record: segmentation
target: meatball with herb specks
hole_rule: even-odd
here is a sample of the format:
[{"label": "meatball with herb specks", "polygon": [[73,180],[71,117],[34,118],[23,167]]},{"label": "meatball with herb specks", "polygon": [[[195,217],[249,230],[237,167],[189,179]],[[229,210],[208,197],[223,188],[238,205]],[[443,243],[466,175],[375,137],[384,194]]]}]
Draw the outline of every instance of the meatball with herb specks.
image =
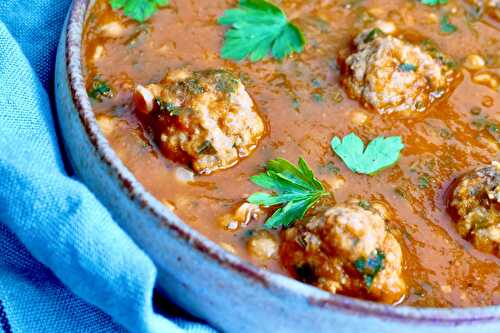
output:
[{"label": "meatball with herb specks", "polygon": [[366,201],[362,200],[335,205],[325,205],[315,208],[314,212],[291,228],[283,232],[283,241],[280,251],[281,260],[285,267],[298,279],[333,293],[337,293],[391,304],[400,301],[406,292],[406,285],[402,277],[402,265],[403,257],[400,245],[394,236],[388,231],[383,215],[385,211]]},{"label": "meatball with herb specks", "polygon": [[433,46],[431,53],[425,46],[420,47],[403,40],[386,34],[377,28],[361,32],[354,40],[356,51],[345,60],[342,80],[349,96],[374,109],[382,114],[389,114],[395,112],[402,112],[406,114],[425,111],[431,103],[445,94],[449,88],[456,75],[455,71],[451,67],[452,62],[448,59]]},{"label": "meatball with herb specks", "polygon": [[250,154],[264,134],[264,123],[258,113],[252,100],[239,79],[230,72],[223,70],[211,70],[192,72],[185,70],[179,70],[168,74],[160,84],[152,84],[145,86],[137,86],[134,98],[137,111],[142,121],[152,130],[154,138],[165,156],[175,161],[189,165],[198,174],[207,174],[219,169],[227,168],[235,164],[242,158]]},{"label": "meatball with herb specks", "polygon": [[481,251],[493,254],[500,258],[500,163],[494,161],[490,166],[486,166],[478,168],[466,174],[460,178],[452,194],[450,205],[457,218],[457,228],[460,235],[471,242],[474,246]]}]

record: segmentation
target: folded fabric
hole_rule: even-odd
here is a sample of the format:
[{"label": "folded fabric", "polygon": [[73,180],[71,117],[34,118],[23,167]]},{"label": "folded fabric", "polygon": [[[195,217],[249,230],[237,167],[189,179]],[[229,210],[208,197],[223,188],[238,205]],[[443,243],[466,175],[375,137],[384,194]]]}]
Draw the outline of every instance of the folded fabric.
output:
[{"label": "folded fabric", "polygon": [[51,97],[53,68],[56,48],[65,15],[69,5],[69,0],[1,0],[0,5],[0,260],[0,327],[6,332],[118,332],[126,330],[133,332],[208,332],[213,330],[204,325],[168,318],[155,312],[152,300],[156,277],[156,268],[150,259],[117,225],[106,210],[83,184],[69,174],[64,164],[63,152],[55,128]]}]

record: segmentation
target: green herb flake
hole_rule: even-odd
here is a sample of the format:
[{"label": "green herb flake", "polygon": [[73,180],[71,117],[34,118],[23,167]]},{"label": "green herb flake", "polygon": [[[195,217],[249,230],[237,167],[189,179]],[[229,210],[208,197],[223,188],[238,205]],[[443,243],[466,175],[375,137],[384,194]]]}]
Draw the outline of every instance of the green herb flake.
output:
[{"label": "green herb flake", "polygon": [[420,0],[420,1],[422,4],[430,6],[445,5],[448,3],[448,0]]},{"label": "green herb flake", "polygon": [[421,189],[425,189],[429,187],[430,185],[430,180],[428,176],[424,175],[420,175],[417,180],[418,184],[418,187]]},{"label": "green herb flake", "polygon": [[426,39],[421,42],[421,47],[426,51],[435,59],[436,59],[446,66],[447,68],[451,69],[455,69],[458,67],[458,63],[453,59],[450,58],[440,51],[435,42],[429,39]]},{"label": "green herb flake", "polygon": [[152,15],[156,13],[158,9],[165,6],[169,4],[169,0],[108,0],[113,10],[123,9],[125,16],[129,17],[141,23],[149,19]]},{"label": "green herb flake", "polygon": [[92,83],[92,87],[88,92],[88,96],[93,99],[98,101],[102,101],[105,98],[111,98],[113,95],[112,91],[108,84],[103,80],[97,78],[95,79],[94,79]]},{"label": "green herb flake", "polygon": [[264,226],[269,229],[291,226],[296,221],[302,219],[307,211],[322,197],[328,194],[321,182],[315,177],[311,169],[304,160],[300,158],[297,166],[282,158],[277,158],[268,162],[266,166],[266,171],[250,178],[253,183],[263,188],[273,191],[274,195],[263,192],[257,192],[253,194],[248,198],[247,202],[268,207],[281,205],[265,223]]},{"label": "green herb flake", "polygon": [[372,41],[377,37],[385,35],[383,31],[382,30],[378,28],[374,28],[367,34],[363,41],[365,42],[363,43],[368,43]]},{"label": "green herb flake", "polygon": [[500,142],[500,128],[499,124],[491,123],[488,126],[488,132],[493,136],[496,138],[497,142]]},{"label": "green herb flake", "polygon": [[238,87],[239,82],[237,78],[232,74],[226,71],[218,71],[215,75],[215,89],[219,92],[228,94],[233,93],[235,93]]},{"label": "green herb flake", "polygon": [[398,66],[398,70],[404,72],[412,72],[416,71],[416,65],[408,63],[403,63]]},{"label": "green herb flake", "polygon": [[358,202],[358,206],[359,206],[364,209],[367,210],[369,210],[371,207],[371,205],[369,201],[365,200],[361,200],[359,201]]},{"label": "green herb flake", "polygon": [[174,103],[170,102],[165,102],[161,100],[158,96],[155,100],[155,101],[159,108],[161,112],[167,112],[172,116],[178,116],[182,113],[183,109],[182,108],[175,105]]},{"label": "green herb flake", "polygon": [[357,259],[354,263],[356,269],[363,277],[366,287],[370,288],[373,282],[374,277],[384,268],[385,255],[382,251],[377,249],[376,252],[367,259],[362,257]]},{"label": "green herb flake", "polygon": [[223,16],[218,19],[219,24],[230,26],[230,28],[225,34],[224,44],[221,51],[222,58],[239,61],[248,57],[252,62],[260,61],[270,53],[276,59],[281,60],[286,57],[295,52],[299,53],[303,51],[306,42],[302,32],[297,26],[288,21],[285,13],[277,6],[265,0],[240,0],[239,4],[239,8],[226,10]]},{"label": "green herb flake", "polygon": [[321,81],[317,79],[313,79],[311,82],[311,83],[314,88],[318,88],[321,87]]},{"label": "green herb flake", "polygon": [[440,23],[440,30],[445,33],[450,34],[455,32],[458,30],[457,26],[456,26],[449,21],[449,19],[448,15],[445,14],[441,16]]},{"label": "green herb flake", "polygon": [[242,235],[243,235],[244,238],[249,238],[254,235],[255,231],[256,230],[250,229],[248,229],[244,231]]},{"label": "green herb flake", "polygon": [[458,67],[458,63],[455,60],[451,59],[445,59],[443,62],[445,66],[449,69],[456,69]]},{"label": "green herb flake", "polygon": [[312,93],[312,97],[315,102],[319,103],[323,101],[323,95],[319,93]]},{"label": "green herb flake", "polygon": [[399,160],[400,152],[404,147],[400,136],[394,136],[385,138],[382,136],[376,138],[369,143],[366,149],[362,140],[353,132],[341,139],[335,136],[331,142],[331,146],[333,150],[343,161],[350,170],[356,173],[372,175],[395,164]]},{"label": "green herb flake", "polygon": [[181,81],[183,85],[187,88],[188,92],[192,94],[193,95],[198,95],[205,92],[205,90],[201,84],[199,82],[198,78],[194,77],[196,78],[190,78],[184,81]]}]

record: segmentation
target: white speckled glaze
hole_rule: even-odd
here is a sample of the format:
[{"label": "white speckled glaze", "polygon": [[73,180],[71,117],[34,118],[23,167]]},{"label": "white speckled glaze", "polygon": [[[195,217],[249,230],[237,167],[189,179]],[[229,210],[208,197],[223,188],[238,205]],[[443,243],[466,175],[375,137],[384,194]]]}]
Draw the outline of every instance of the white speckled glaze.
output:
[{"label": "white speckled glaze", "polygon": [[149,194],[119,159],[108,143],[98,127],[84,86],[80,57],[82,26],[90,0],[74,0],[60,42],[56,71],[56,95],[59,120],[70,161],[76,172],[87,185],[108,208],[124,230],[147,252],[156,264],[159,271],[158,286],[168,297],[194,315],[202,318],[221,330],[229,332],[270,332],[403,333],[465,333],[500,333],[500,306],[480,308],[446,309],[395,307],[330,294],[285,277],[260,269],[228,253],[187,225]]}]

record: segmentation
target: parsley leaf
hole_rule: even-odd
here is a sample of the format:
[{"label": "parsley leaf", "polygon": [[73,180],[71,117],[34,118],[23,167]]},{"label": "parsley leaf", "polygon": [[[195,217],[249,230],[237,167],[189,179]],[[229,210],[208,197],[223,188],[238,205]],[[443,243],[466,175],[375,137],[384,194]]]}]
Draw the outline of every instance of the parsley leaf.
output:
[{"label": "parsley leaf", "polygon": [[375,254],[370,256],[368,259],[362,257],[357,259],[354,263],[356,269],[363,277],[366,287],[370,288],[373,282],[374,277],[384,268],[385,255],[383,251],[377,249]]},{"label": "parsley leaf", "polygon": [[344,162],[349,169],[357,173],[372,175],[381,170],[391,166],[398,161],[401,149],[405,147],[401,141],[401,137],[395,136],[385,138],[381,136],[371,141],[365,149],[363,141],[354,133],[351,133],[342,140],[335,136],[331,142],[331,146],[333,150]]},{"label": "parsley leaf", "polygon": [[442,15],[440,21],[440,30],[445,33],[449,33],[448,34],[456,32],[458,29],[456,25],[452,24],[449,20],[449,19],[448,15],[444,14],[446,15]]},{"label": "parsley leaf", "polygon": [[261,187],[274,191],[275,195],[262,192],[257,192],[251,195],[247,201],[251,203],[268,207],[277,205],[281,205],[265,223],[265,228],[277,228],[281,226],[286,227],[290,226],[297,220],[302,219],[309,208],[323,196],[328,195],[320,181],[315,178],[312,171],[304,160],[300,158],[297,166],[282,158],[277,158],[268,162],[266,166],[266,172],[251,177],[252,182]]},{"label": "parsley leaf", "polygon": [[398,70],[402,71],[403,72],[409,72],[416,71],[416,65],[408,63],[403,63],[398,66]]},{"label": "parsley leaf", "polygon": [[92,87],[91,88],[88,92],[88,96],[93,99],[98,101],[102,101],[105,98],[109,98],[113,97],[113,93],[111,88],[109,86],[105,81],[98,78],[95,78],[92,83]]},{"label": "parsley leaf", "polygon": [[440,5],[444,5],[448,3],[448,0],[420,0],[421,3],[425,5],[432,6]]},{"label": "parsley leaf", "polygon": [[374,28],[367,34],[363,41],[364,43],[368,43],[372,41],[377,37],[385,35],[383,31],[382,30],[378,28]]},{"label": "parsley leaf", "polygon": [[114,10],[123,8],[125,15],[139,22],[143,22],[150,18],[158,9],[160,7],[167,6],[170,0],[109,0],[111,5]]},{"label": "parsley leaf", "polygon": [[430,178],[425,175],[422,175],[417,178],[418,183],[418,187],[421,189],[425,189],[429,187],[430,185]]},{"label": "parsley leaf", "polygon": [[302,52],[305,43],[305,39],[302,33],[297,26],[289,22],[285,14],[279,7],[265,0],[240,0],[238,9],[226,10],[223,16],[218,19],[219,24],[231,26],[231,28],[226,32],[224,44],[221,51],[222,58],[226,59],[241,60],[247,57],[253,62],[261,60],[270,53],[275,58],[280,60],[294,52]]}]

